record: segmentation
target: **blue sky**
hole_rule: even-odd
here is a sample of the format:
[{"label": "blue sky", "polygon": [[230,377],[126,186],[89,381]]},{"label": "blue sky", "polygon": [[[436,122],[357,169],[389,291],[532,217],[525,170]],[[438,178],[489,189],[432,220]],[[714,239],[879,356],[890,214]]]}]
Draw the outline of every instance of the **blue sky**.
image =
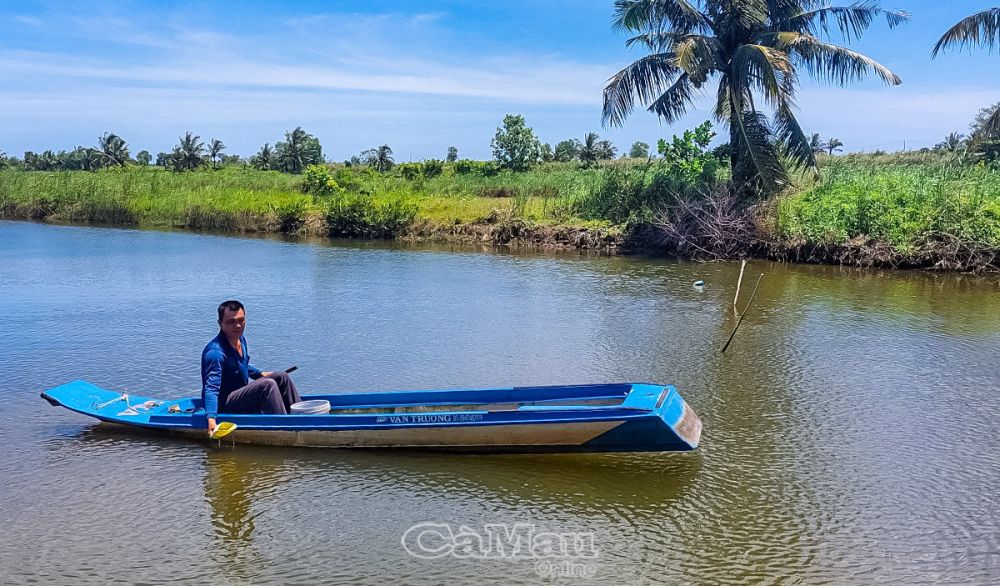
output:
[{"label": "blue sky", "polygon": [[[622,128],[601,129],[601,90],[607,78],[642,53],[625,49],[622,36],[609,28],[613,2],[582,0],[480,2],[469,0],[350,2],[345,1],[189,2],[4,1],[0,7],[0,150],[19,156],[26,150],[63,149],[95,144],[98,136],[109,130],[124,136],[134,151],[168,151],[185,131],[222,139],[231,153],[249,155],[297,125],[319,137],[330,160],[342,160],[367,148],[388,143],[400,161],[444,157],[448,146],[456,146],[464,157],[490,158],[489,141],[504,113],[522,113],[543,141],[553,143],[596,130],[623,149],[637,139],[650,143],[709,118],[710,94],[679,124],[669,128],[641,109]],[[901,1],[882,5],[912,13],[911,23],[891,31],[881,22],[853,47],[884,63],[903,78],[904,85],[890,89],[872,81],[844,89],[804,81],[799,95],[800,121],[807,131],[841,138],[850,150],[930,147],[950,131],[964,131],[979,108],[1000,101],[1000,55],[982,50],[949,53],[932,61],[929,53],[938,36],[961,17],[1000,4],[1000,0]]]}]

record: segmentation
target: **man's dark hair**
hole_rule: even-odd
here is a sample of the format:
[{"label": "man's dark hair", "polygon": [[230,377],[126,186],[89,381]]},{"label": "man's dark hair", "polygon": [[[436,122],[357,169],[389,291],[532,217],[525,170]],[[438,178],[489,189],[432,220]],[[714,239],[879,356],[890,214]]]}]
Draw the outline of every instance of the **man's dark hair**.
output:
[{"label": "man's dark hair", "polygon": [[236,300],[228,300],[221,303],[218,307],[218,319],[221,323],[226,310],[228,310],[234,313],[242,309],[245,311],[244,305],[240,302]]}]

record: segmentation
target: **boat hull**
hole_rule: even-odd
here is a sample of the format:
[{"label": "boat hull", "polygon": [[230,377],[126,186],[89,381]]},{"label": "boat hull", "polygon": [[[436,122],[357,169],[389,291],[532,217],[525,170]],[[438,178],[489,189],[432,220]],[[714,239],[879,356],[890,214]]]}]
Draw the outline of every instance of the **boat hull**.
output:
[{"label": "boat hull", "polygon": [[[224,442],[281,446],[378,449],[403,449],[490,452],[578,452],[687,451],[698,447],[702,422],[673,387],[635,383],[628,384],[443,391],[409,391],[323,395],[308,397],[328,399],[335,408],[327,415],[267,415],[223,414],[218,419],[236,423],[238,429],[225,437]],[[65,407],[121,428],[165,433],[207,441],[206,420],[198,399],[161,401],[139,397],[126,397],[79,380],[41,393],[53,405]]]}]

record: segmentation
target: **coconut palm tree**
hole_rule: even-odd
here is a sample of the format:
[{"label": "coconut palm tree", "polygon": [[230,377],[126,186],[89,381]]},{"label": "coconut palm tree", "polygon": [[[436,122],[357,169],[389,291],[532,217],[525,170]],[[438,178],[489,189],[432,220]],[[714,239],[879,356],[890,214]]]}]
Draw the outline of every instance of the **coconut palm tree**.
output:
[{"label": "coconut palm tree", "polygon": [[189,131],[180,140],[179,144],[175,146],[170,158],[173,168],[177,171],[194,170],[199,168],[205,164],[205,146],[198,136]]},{"label": "coconut palm tree", "polygon": [[956,132],[952,132],[944,138],[944,140],[935,146],[935,150],[947,152],[955,152],[961,149],[964,143],[964,135]]},{"label": "coconut palm tree", "polygon": [[822,142],[821,138],[819,133],[813,133],[809,139],[809,147],[813,154],[818,154],[826,151],[826,144]]},{"label": "coconut palm tree", "polygon": [[120,137],[113,133],[105,133],[99,140],[97,148],[100,157],[101,165],[105,167],[118,166],[125,166],[129,161],[129,152],[127,143]]},{"label": "coconut palm tree", "polygon": [[[908,21],[908,13],[883,10],[877,0],[863,0],[847,6],[829,6],[825,0],[616,0],[613,27],[635,34],[625,44],[642,46],[650,52],[613,76],[604,89],[603,121],[620,126],[637,105],[644,105],[668,124],[679,121],[711,78],[718,82],[714,116],[729,126],[732,173],[737,188],[758,187],[768,191],[779,187],[787,177],[780,155],[785,153],[794,164],[816,171],[815,155],[792,110],[801,69],[817,79],[842,85],[873,74],[889,85],[899,85],[901,78],[873,59],[827,40],[833,28],[850,41],[861,36],[878,17],[884,17],[891,28]],[[762,105],[773,111],[773,127],[762,109]]]},{"label": "coconut palm tree", "polygon": [[317,138],[297,126],[294,130],[285,132],[285,140],[277,143],[275,147],[275,155],[277,159],[277,166],[283,171],[296,174],[301,173],[306,166],[322,162],[321,150]]},{"label": "coconut palm tree", "polygon": [[266,170],[271,169],[274,165],[274,153],[269,143],[265,143],[259,151],[249,159],[250,165],[259,170]]},{"label": "coconut palm tree", "polygon": [[602,140],[596,132],[589,132],[585,136],[583,141],[576,140],[574,149],[577,158],[587,167],[594,165],[600,160],[606,160],[614,158],[617,152],[617,148],[608,140]]},{"label": "coconut palm tree", "polygon": [[[932,56],[935,57],[946,49],[952,47],[962,48],[966,46],[973,47],[983,47],[992,52],[994,45],[1000,45],[1000,7],[982,10],[958,22],[942,35],[934,47]],[[981,124],[972,138],[975,142],[986,139],[1000,139],[1000,108]]]},{"label": "coconut palm tree", "polygon": [[842,151],[843,149],[844,143],[837,138],[830,138],[825,142],[824,148],[828,153],[831,157],[835,151]]},{"label": "coconut palm tree", "polygon": [[221,155],[222,151],[226,148],[221,140],[213,138],[210,142],[207,149],[209,158],[212,163],[213,168],[217,168],[217,160]]},{"label": "coconut palm tree", "polygon": [[393,156],[393,152],[388,145],[381,145],[380,147],[367,150],[361,153],[361,160],[364,164],[372,167],[379,172],[385,172],[391,169],[395,163]]}]

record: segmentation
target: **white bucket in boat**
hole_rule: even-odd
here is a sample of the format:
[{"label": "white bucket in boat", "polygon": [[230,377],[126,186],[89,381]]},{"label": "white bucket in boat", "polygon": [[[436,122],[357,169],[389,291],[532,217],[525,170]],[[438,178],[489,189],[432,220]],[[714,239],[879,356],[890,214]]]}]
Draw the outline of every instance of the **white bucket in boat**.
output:
[{"label": "white bucket in boat", "polygon": [[290,414],[327,414],[330,410],[330,402],[326,400],[308,400],[292,404],[290,408]]}]

